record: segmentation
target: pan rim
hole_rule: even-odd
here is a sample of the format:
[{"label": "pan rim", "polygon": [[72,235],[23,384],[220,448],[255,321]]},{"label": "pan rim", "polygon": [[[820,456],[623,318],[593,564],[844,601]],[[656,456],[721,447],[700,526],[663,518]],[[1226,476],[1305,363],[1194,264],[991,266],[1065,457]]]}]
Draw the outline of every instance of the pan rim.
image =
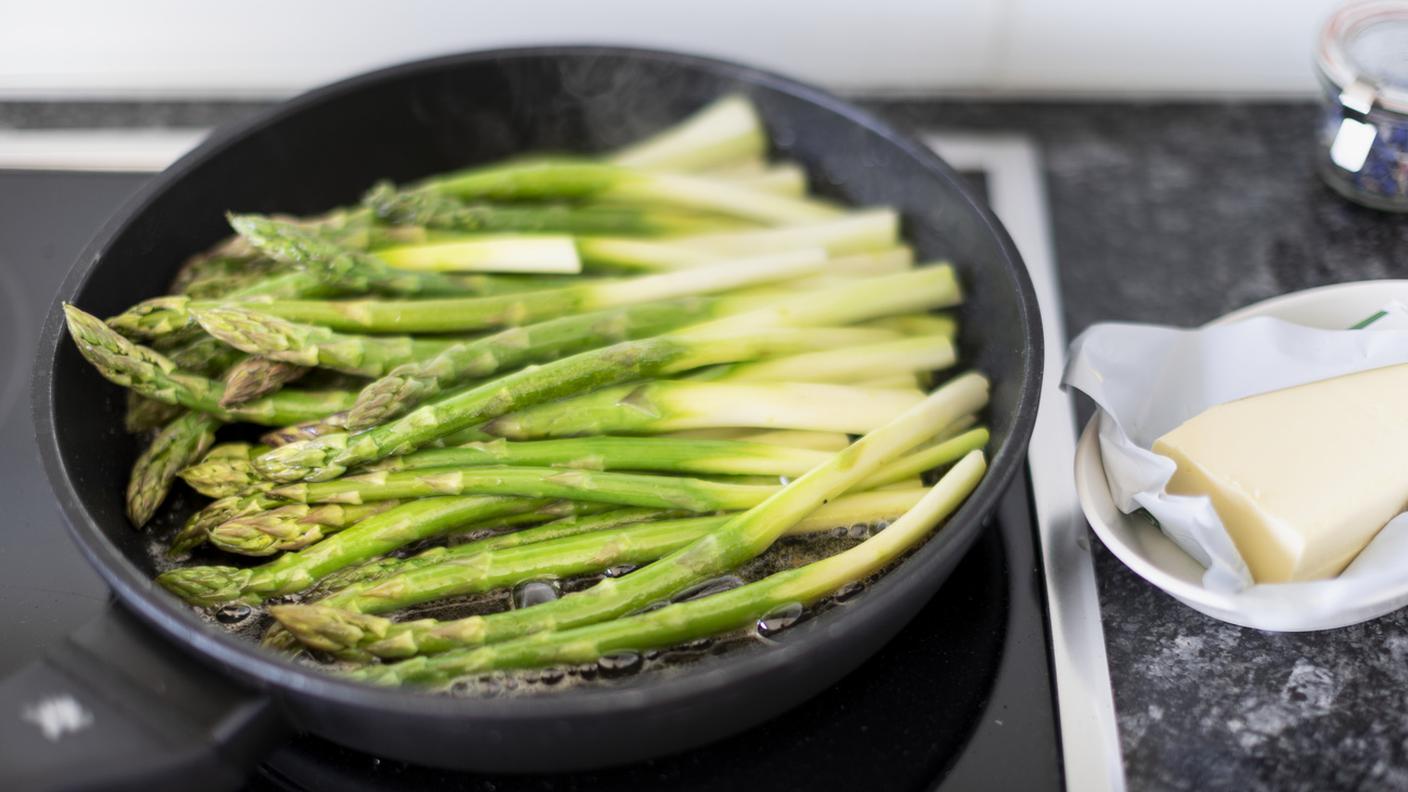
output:
[{"label": "pan rim", "polygon": [[[1036,415],[1043,350],[1036,297],[1020,255],[1002,225],[943,160],[913,137],[834,94],[764,70],[713,58],[651,49],[605,45],[547,45],[474,51],[418,60],[360,74],[305,92],[240,122],[224,127],[138,190],[97,232],[69,271],[48,314],[38,344],[32,394],[35,428],[43,464],[73,540],[122,603],[173,643],[274,694],[294,693],[334,704],[450,720],[517,721],[619,714],[688,702],[710,696],[740,680],[772,673],[810,651],[814,644],[844,639],[870,614],[911,597],[925,572],[947,563],[949,554],[965,552],[985,526],[987,516],[1022,465]],[[462,698],[401,689],[366,686],[325,674],[264,651],[255,644],[209,628],[187,607],[158,587],[111,542],[82,503],[61,456],[54,424],[53,370],[61,342],[67,341],[58,304],[78,294],[111,245],[167,188],[234,143],[302,111],[380,83],[478,61],[598,56],[621,57],[686,66],[791,95],[838,115],[896,145],[928,174],[951,183],[1011,264],[1007,270],[1026,337],[1011,432],[990,460],[989,471],[972,495],[938,533],[837,615],[828,617],[826,627],[761,651],[737,653],[726,662],[702,664],[682,674],[656,675],[641,684],[573,689],[546,695],[499,699]]]}]

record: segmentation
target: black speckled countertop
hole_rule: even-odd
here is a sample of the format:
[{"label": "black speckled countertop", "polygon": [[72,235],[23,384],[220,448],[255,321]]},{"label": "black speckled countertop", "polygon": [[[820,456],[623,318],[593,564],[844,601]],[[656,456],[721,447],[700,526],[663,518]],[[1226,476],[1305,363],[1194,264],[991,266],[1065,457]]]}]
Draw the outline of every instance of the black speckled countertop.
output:
[{"label": "black speckled countertop", "polygon": [[[1322,185],[1314,171],[1316,108],[1312,103],[1022,103],[940,100],[869,102],[881,114],[910,129],[1015,132],[1032,136],[1042,150],[1069,331],[1074,334],[1096,321],[1119,320],[1194,325],[1259,299],[1313,286],[1367,278],[1408,277],[1408,219],[1351,206]],[[1408,789],[1408,610],[1351,628],[1307,634],[1272,634],[1226,625],[1185,607],[1130,573],[1109,553],[1099,550],[1096,567],[1127,777],[1131,789]],[[0,103],[0,127],[203,126],[225,122],[263,106],[257,103],[111,104]]]}]

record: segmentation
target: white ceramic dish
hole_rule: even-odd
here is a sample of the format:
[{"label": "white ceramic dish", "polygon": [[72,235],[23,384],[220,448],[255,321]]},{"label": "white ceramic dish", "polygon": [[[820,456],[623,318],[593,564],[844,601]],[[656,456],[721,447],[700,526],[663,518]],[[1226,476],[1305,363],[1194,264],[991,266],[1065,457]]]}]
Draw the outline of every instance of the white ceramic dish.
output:
[{"label": "white ceramic dish", "polygon": [[[1294,601],[1275,595],[1275,587],[1257,587],[1235,594],[1213,592],[1202,587],[1203,567],[1138,514],[1126,515],[1117,510],[1109,491],[1098,440],[1097,415],[1084,429],[1075,456],[1075,481],[1082,509],[1094,532],[1112,553],[1130,569],[1190,607],[1225,622],[1272,631],[1300,631],[1338,628],[1372,619],[1408,605],[1408,585],[1382,588],[1341,604],[1332,613],[1318,612],[1310,615]],[[1408,280],[1379,280],[1338,284],[1280,296],[1237,310],[1213,322],[1217,325],[1260,316],[1269,316],[1304,325],[1328,329],[1344,329],[1395,300],[1408,303]]]}]

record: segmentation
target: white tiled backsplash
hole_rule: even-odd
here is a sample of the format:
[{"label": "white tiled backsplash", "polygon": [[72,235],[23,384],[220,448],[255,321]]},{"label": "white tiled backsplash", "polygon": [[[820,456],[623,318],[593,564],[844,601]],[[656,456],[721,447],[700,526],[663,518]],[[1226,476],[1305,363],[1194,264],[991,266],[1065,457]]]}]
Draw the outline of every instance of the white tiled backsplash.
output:
[{"label": "white tiled backsplash", "polygon": [[533,43],[622,43],[680,49],[752,62],[842,90],[971,90],[1022,94],[1154,92],[1162,94],[1279,94],[1312,91],[1311,51],[1316,30],[1334,0],[650,0],[236,0],[232,2],[65,0],[0,0],[0,97],[183,95],[279,96],[368,68],[417,57],[477,48]]}]

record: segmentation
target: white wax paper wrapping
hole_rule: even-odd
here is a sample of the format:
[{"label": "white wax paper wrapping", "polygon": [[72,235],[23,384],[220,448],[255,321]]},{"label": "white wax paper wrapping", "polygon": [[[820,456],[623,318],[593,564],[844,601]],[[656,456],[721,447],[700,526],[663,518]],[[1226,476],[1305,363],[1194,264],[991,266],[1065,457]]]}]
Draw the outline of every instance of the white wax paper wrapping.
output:
[{"label": "white wax paper wrapping", "polygon": [[1071,344],[1063,385],[1087,393],[1101,408],[1099,439],[1107,479],[1115,504],[1127,514],[1143,507],[1158,520],[1163,533],[1206,568],[1202,584],[1211,591],[1257,594],[1303,595],[1318,608],[1333,608],[1338,600],[1355,597],[1360,588],[1408,584],[1408,514],[1395,518],[1339,577],[1327,581],[1256,585],[1207,497],[1170,496],[1164,489],[1175,468],[1173,461],[1148,450],[1158,437],[1215,404],[1317,380],[1408,361],[1408,310],[1396,303],[1385,309],[1388,315],[1365,330],[1326,331],[1264,317],[1192,330],[1146,325],[1106,323],[1090,327]]}]

